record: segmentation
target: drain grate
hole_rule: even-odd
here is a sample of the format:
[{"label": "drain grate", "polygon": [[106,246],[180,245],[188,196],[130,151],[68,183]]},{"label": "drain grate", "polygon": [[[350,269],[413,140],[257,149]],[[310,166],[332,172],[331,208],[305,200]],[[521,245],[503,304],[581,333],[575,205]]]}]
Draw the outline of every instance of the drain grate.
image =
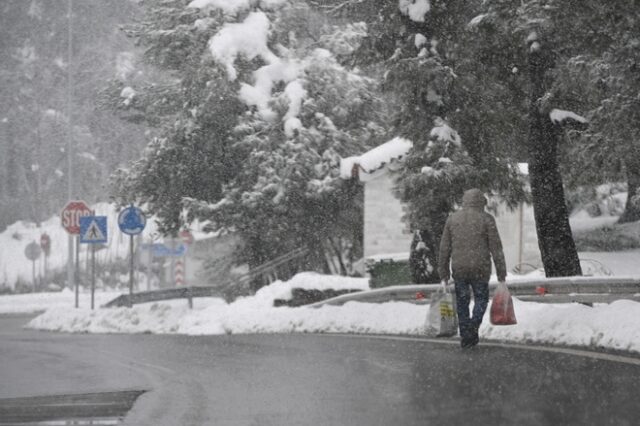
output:
[{"label": "drain grate", "polygon": [[146,391],[140,390],[129,390],[127,391],[45,396],[0,399],[0,426],[16,425],[25,426],[54,426],[73,425],[77,426],[92,425],[119,425],[138,397]]}]

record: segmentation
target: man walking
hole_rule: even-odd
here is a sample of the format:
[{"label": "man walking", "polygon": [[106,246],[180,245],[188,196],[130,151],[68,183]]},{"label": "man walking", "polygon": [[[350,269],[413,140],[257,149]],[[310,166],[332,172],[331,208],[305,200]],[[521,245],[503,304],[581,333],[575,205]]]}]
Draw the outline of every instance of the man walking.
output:
[{"label": "man walking", "polygon": [[[488,304],[489,293],[488,284],[491,273],[491,257],[495,265],[498,280],[504,283],[506,276],[506,266],[500,238],[494,217],[484,211],[487,201],[483,193],[478,189],[470,189],[463,194],[462,209],[450,215],[445,225],[441,240],[439,252],[439,276],[446,284],[451,276],[450,263],[454,281],[462,348],[474,346],[479,342],[478,331]],[[474,307],[471,319],[469,313],[471,290],[474,296]]]}]

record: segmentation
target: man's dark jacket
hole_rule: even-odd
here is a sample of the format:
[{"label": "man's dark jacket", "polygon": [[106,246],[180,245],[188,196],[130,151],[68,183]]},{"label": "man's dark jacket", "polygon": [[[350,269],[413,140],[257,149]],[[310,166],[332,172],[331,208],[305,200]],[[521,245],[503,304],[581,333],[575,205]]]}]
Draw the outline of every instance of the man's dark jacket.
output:
[{"label": "man's dark jacket", "polygon": [[488,282],[491,274],[491,258],[493,258],[497,275],[499,281],[504,281],[506,276],[506,266],[501,242],[494,217],[484,211],[486,199],[481,191],[477,189],[472,189],[464,192],[462,209],[450,215],[446,223],[441,240],[439,252],[439,273],[441,280],[447,280],[451,277],[449,265],[451,260],[451,268],[454,280],[472,280]]}]

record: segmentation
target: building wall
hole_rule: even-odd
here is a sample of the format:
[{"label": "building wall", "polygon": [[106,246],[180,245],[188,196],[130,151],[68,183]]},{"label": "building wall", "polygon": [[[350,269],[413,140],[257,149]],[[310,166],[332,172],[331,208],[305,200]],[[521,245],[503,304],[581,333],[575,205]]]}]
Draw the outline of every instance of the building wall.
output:
[{"label": "building wall", "polygon": [[376,255],[398,253],[409,253],[412,236],[402,219],[404,213],[401,202],[393,195],[393,182],[389,173],[384,173],[371,180],[365,182],[364,193],[364,257],[367,258]]},{"label": "building wall", "polygon": [[521,266],[524,272],[528,272],[532,269],[529,265],[536,267],[542,266],[539,250],[532,205],[522,204],[514,211],[509,210],[504,204],[498,206],[495,216],[503,247],[508,273],[512,272],[514,268],[521,264],[528,264]]},{"label": "building wall", "polygon": [[[409,253],[412,236],[402,218],[404,213],[402,204],[393,194],[393,181],[389,173],[383,173],[370,180],[364,181],[364,259],[377,255],[388,254]],[[508,274],[520,264],[525,264],[524,273],[532,269],[529,265],[536,267],[542,266],[538,245],[532,206],[525,204],[513,211],[509,210],[503,203],[496,208],[495,217],[503,246]]]}]

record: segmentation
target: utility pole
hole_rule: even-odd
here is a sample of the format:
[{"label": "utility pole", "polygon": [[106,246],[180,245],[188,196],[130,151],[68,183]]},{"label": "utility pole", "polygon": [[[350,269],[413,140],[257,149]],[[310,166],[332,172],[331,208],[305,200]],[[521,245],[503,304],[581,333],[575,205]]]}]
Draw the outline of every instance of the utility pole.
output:
[{"label": "utility pole", "polygon": [[[67,158],[68,201],[73,200],[73,177],[72,172],[73,168],[72,159],[72,110],[71,106],[72,102],[72,71],[71,67],[72,59],[72,35],[73,31],[72,24],[72,9],[73,7],[72,0],[67,0],[68,35],[67,58],[67,85],[66,102],[67,124],[67,142],[66,144]],[[73,289],[75,285],[74,256],[74,236],[69,233],[68,238],[67,280],[69,287]],[[76,309],[79,306],[78,295],[76,291],[75,304]]]}]

